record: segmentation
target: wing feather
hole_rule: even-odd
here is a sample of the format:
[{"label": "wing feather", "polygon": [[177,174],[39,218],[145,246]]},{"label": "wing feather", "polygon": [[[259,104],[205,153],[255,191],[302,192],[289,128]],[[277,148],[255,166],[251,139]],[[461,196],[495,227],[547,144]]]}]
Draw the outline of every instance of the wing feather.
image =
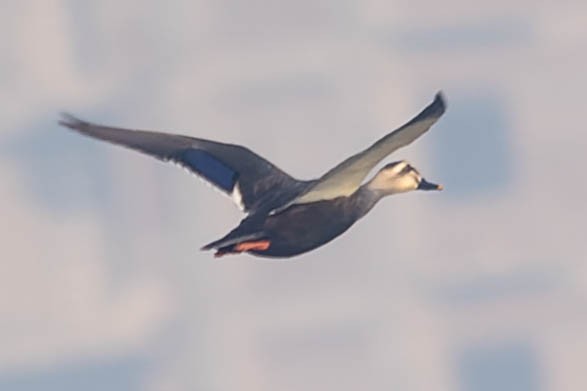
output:
[{"label": "wing feather", "polygon": [[350,157],[326,173],[307,191],[290,203],[308,203],[350,195],[356,191],[370,171],[382,160],[390,154],[399,149],[408,145],[428,131],[431,126],[445,113],[446,105],[442,93],[438,92],[431,104],[406,124],[383,137],[368,148]]},{"label": "wing feather", "polygon": [[265,202],[283,199],[288,201],[293,197],[288,197],[287,193],[299,188],[301,183],[255,153],[242,146],[223,143],[179,135],[140,130],[133,130],[99,125],[84,121],[64,113],[59,124],[87,136],[119,145],[147,154],[163,161],[168,161],[178,164],[212,185],[226,195],[230,196],[243,211],[252,212],[265,206]]}]

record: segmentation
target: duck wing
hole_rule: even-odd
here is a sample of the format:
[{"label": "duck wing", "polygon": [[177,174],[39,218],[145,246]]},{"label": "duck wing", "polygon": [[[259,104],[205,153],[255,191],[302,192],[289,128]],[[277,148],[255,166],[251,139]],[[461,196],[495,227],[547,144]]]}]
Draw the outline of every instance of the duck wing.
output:
[{"label": "duck wing", "polygon": [[169,161],[180,165],[212,185],[223,193],[231,197],[240,209],[249,213],[261,208],[276,207],[281,203],[289,201],[304,189],[304,182],[298,181],[252,151],[242,146],[222,143],[180,135],[168,134],[150,131],[134,130],[99,125],[84,121],[67,114],[63,114],[59,124],[84,135],[139,151],[164,161]]},{"label": "duck wing", "polygon": [[411,143],[425,133],[445,112],[446,106],[442,93],[438,92],[435,96],[434,101],[415,117],[404,125],[383,137],[368,148],[350,157],[329,171],[320,178],[306,191],[289,204],[315,202],[321,200],[332,199],[342,196],[349,196],[357,190],[370,171],[382,160],[393,152]]}]

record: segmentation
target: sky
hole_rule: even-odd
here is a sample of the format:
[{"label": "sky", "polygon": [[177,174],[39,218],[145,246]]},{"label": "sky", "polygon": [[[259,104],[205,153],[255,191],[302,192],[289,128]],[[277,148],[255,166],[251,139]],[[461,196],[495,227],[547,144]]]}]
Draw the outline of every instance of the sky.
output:
[{"label": "sky", "polygon": [[[0,71],[0,216],[0,390],[230,390],[369,389],[485,391],[586,390],[584,363],[587,359],[587,256],[583,226],[587,185],[579,170],[587,165],[587,134],[580,124],[587,84],[587,30],[583,27],[587,4],[580,1],[545,2],[387,1],[174,1],[76,2],[71,0],[25,1],[3,3]],[[285,261],[270,261],[245,255],[218,259],[198,248],[228,232],[242,217],[229,201],[183,171],[137,153],[83,138],[56,125],[61,111],[98,123],[176,133],[245,145],[297,178],[314,178],[411,118],[430,102],[441,89],[449,102],[446,114],[421,140],[395,153],[388,161],[408,159],[431,181],[444,184],[445,191],[402,194],[385,199],[344,235],[316,251]]]}]

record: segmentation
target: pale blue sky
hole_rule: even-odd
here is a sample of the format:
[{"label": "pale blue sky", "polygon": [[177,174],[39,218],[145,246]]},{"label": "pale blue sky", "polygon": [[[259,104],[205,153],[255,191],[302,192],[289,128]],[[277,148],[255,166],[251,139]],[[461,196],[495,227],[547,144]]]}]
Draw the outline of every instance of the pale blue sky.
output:
[{"label": "pale blue sky", "polygon": [[[0,147],[2,238],[0,284],[0,389],[23,390],[228,390],[371,389],[480,391],[486,389],[533,391],[586,389],[583,364],[587,358],[587,315],[582,310],[587,291],[583,221],[587,184],[576,180],[586,162],[587,134],[577,124],[583,105],[587,55],[583,16],[587,8],[580,0],[548,5],[525,1],[472,4],[458,0],[440,3],[417,1],[223,2],[207,1],[83,3],[57,0],[6,3],[0,21],[7,32],[2,36]],[[56,126],[59,111],[69,111],[91,121],[130,127],[163,130],[247,145],[296,177],[314,177],[418,113],[441,88],[448,99],[448,112],[429,134],[391,159],[409,159],[428,179],[445,184],[444,193],[400,195],[387,200],[342,237],[315,252],[287,262],[270,262],[245,256],[216,260],[198,248],[231,229],[241,217],[229,202],[183,171],[129,151],[85,139]]]}]

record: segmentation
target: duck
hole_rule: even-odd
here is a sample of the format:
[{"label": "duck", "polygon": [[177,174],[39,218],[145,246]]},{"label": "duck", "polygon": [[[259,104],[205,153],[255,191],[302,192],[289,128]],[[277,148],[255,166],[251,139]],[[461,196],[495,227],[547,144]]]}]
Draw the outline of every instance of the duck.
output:
[{"label": "duck", "polygon": [[58,124],[82,135],[135,150],[163,161],[178,164],[228,196],[245,215],[239,224],[226,235],[203,246],[201,250],[214,250],[215,257],[242,253],[271,258],[289,258],[309,252],[330,242],[342,234],[370,211],[383,197],[418,190],[442,190],[443,186],[427,181],[415,167],[404,159],[384,165],[372,178],[366,179],[370,172],[391,153],[410,144],[429,130],[445,112],[446,104],[443,94],[440,90],[430,104],[408,122],[387,134],[365,149],[349,157],[316,179],[306,180],[296,179],[253,151],[244,146],[191,137],[183,135],[106,126],[85,121],[66,113],[62,114]]}]

